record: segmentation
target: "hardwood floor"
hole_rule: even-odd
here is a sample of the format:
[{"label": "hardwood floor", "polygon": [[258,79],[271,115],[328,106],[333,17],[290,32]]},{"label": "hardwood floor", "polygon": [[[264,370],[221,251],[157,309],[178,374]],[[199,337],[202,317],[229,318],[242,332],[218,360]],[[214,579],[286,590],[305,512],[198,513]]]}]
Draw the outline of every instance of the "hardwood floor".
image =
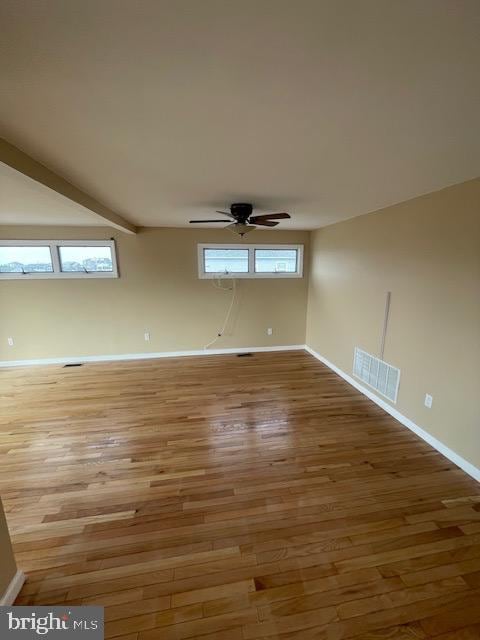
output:
[{"label": "hardwood floor", "polygon": [[256,353],[251,357],[220,356],[88,364],[73,369],[56,366],[1,370],[0,487],[19,565],[29,576],[16,604],[92,603],[105,605],[106,637],[120,640],[223,639],[341,640],[406,639],[468,640],[480,638],[480,493],[478,484],[305,352]]}]

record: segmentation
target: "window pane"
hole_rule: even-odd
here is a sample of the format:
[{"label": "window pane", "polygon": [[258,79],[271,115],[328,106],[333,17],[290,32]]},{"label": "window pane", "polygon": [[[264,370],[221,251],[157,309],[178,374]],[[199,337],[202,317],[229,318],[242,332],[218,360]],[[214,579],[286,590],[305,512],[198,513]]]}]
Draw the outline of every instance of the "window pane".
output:
[{"label": "window pane", "polygon": [[50,248],[47,246],[0,246],[0,272],[7,273],[19,273],[52,272],[53,270]]},{"label": "window pane", "polygon": [[61,268],[62,272],[113,272],[111,247],[107,246],[60,246],[59,249]]},{"label": "window pane", "polygon": [[297,269],[297,249],[269,249],[263,250],[255,250],[255,271],[259,273],[296,273]]},{"label": "window pane", "polygon": [[248,249],[204,249],[204,269],[206,273],[248,273]]}]

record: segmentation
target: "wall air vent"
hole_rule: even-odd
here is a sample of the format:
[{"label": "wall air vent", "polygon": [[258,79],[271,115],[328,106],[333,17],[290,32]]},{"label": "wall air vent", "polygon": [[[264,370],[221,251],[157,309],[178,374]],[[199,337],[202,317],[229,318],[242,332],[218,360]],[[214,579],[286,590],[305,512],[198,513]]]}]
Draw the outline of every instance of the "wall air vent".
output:
[{"label": "wall air vent", "polygon": [[358,348],[355,348],[354,355],[353,373],[355,377],[361,380],[369,386],[394,403],[396,403],[400,378],[400,370],[372,355]]}]

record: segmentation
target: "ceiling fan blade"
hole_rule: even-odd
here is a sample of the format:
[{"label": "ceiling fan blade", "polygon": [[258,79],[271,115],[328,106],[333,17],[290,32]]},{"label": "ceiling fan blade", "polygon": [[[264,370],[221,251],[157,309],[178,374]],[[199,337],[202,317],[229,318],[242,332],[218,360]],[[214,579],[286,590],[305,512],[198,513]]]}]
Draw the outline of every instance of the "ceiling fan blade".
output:
[{"label": "ceiling fan blade", "polygon": [[256,225],[262,226],[266,226],[273,227],[278,225],[279,223],[280,222],[265,220],[260,220],[256,219],[254,220],[251,218],[250,217],[250,221],[254,221]]},{"label": "ceiling fan blade", "polygon": [[289,219],[291,216],[287,213],[284,212],[282,213],[263,214],[261,215],[249,217],[252,222],[256,222],[260,220],[282,219]]},{"label": "ceiling fan blade", "polygon": [[210,219],[208,220],[191,220],[188,222],[192,224],[203,223],[220,223],[220,222],[224,223],[228,223],[231,221],[227,219],[218,220],[220,219],[216,219],[214,220]]}]

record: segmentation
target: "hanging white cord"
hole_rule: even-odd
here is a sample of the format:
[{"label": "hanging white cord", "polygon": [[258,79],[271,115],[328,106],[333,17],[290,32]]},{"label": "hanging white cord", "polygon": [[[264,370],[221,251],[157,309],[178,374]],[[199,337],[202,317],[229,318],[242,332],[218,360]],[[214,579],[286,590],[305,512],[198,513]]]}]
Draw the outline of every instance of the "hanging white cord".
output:
[{"label": "hanging white cord", "polygon": [[204,351],[217,342],[219,338],[223,336],[229,321],[236,297],[236,280],[232,279],[233,284],[231,289],[224,287],[220,286],[219,280],[217,284],[213,281],[214,286],[225,291],[230,289],[232,292],[232,297],[223,325],[221,329],[213,340],[203,347]]}]

